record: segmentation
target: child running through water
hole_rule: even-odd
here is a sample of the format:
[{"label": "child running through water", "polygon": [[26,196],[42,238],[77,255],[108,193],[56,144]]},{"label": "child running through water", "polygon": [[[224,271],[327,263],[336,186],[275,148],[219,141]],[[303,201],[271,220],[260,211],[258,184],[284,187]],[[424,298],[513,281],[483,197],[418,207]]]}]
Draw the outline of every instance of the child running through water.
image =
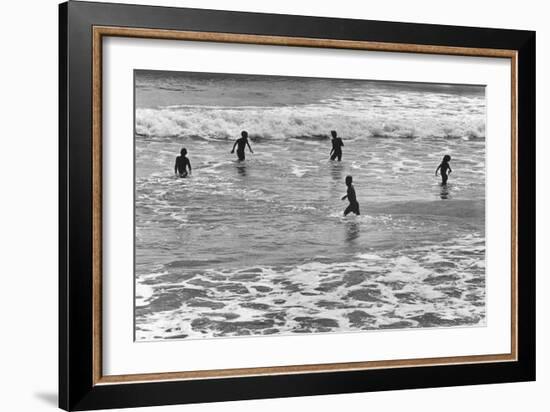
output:
[{"label": "child running through water", "polygon": [[186,157],[187,153],[187,152],[186,148],[182,148],[180,152],[181,156],[177,156],[174,170],[176,175],[183,178],[188,176],[187,168],[188,169],[190,174],[192,169],[189,159]]},{"label": "child running through water", "polygon": [[237,154],[239,161],[244,161],[245,159],[245,148],[247,145],[251,153],[254,153],[250,146],[249,142],[248,141],[248,134],[246,131],[242,131],[241,134],[242,137],[236,140],[232,149],[231,153],[234,153],[236,145],[237,147]]},{"label": "child running through water", "polygon": [[442,184],[446,185],[448,178],[448,173],[449,175],[452,171],[452,170],[449,164],[451,157],[450,155],[445,155],[441,163],[437,168],[435,172],[436,177],[438,175],[438,171],[441,170]]},{"label": "child running through water", "polygon": [[352,184],[353,179],[352,176],[348,175],[345,180],[347,187],[348,185],[347,191],[347,195],[343,196],[342,200],[348,199],[349,203],[348,207],[344,210],[344,216],[347,216],[351,212],[357,215],[360,215],[359,204],[357,201],[356,196],[355,190]]}]

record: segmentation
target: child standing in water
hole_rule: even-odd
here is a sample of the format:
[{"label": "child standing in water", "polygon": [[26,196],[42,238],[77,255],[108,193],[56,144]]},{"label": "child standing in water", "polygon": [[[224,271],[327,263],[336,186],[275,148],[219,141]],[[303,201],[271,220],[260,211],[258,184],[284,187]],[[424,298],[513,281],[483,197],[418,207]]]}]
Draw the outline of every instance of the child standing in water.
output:
[{"label": "child standing in water", "polygon": [[445,155],[441,163],[437,168],[435,172],[436,177],[438,175],[438,171],[441,170],[442,183],[444,186],[447,182],[448,178],[448,172],[449,174],[453,171],[452,170],[449,164],[451,157],[450,155]]},{"label": "child standing in water", "polygon": [[337,132],[334,130],[331,131],[332,138],[331,143],[332,141],[332,148],[330,154],[330,160],[335,160],[337,157],[338,161],[341,161],[342,155],[342,149],[341,149],[344,145],[344,144],[341,138],[337,137]]},{"label": "child standing in water", "polygon": [[352,184],[353,179],[352,176],[348,175],[345,180],[347,187],[348,185],[347,191],[347,195],[343,196],[342,200],[348,199],[349,203],[348,207],[344,210],[344,216],[347,216],[351,212],[357,215],[360,215],[359,205],[356,198],[356,194],[354,188]]},{"label": "child standing in water", "polygon": [[187,168],[189,171],[190,174],[191,172],[191,165],[189,160],[186,156],[187,152],[186,148],[182,148],[180,152],[181,156],[177,156],[174,170],[176,175],[183,178],[188,176]]},{"label": "child standing in water", "polygon": [[231,153],[234,153],[236,145],[237,147],[237,154],[239,161],[244,161],[245,159],[245,148],[247,145],[251,153],[254,153],[250,146],[249,142],[248,141],[248,134],[246,131],[242,131],[241,134],[241,138],[240,138],[236,140],[232,149]]}]

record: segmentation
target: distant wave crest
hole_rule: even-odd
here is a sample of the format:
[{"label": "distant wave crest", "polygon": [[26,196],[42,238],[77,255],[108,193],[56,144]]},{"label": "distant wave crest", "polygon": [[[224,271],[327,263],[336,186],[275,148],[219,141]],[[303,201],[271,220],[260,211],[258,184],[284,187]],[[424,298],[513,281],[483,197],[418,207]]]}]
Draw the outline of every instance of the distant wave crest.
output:
[{"label": "distant wave crest", "polygon": [[154,109],[146,108],[136,109],[136,134],[145,137],[192,137],[210,140],[225,140],[237,137],[241,130],[247,130],[252,137],[270,139],[303,138],[323,139],[329,136],[331,130],[337,130],[340,135],[347,138],[376,137],[399,138],[424,138],[428,137],[471,139],[481,139],[485,137],[485,119],[483,115],[458,113],[443,115],[426,115],[420,116],[388,110],[387,115],[366,110],[349,113],[312,105],[299,107],[218,107],[176,106]]}]

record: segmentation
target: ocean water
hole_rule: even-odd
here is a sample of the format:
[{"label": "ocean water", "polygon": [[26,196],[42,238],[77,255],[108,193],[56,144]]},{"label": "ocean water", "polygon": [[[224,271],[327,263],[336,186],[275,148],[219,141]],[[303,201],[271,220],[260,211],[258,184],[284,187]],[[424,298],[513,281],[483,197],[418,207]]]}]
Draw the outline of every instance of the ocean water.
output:
[{"label": "ocean water", "polygon": [[[200,338],[278,334],[349,332],[384,329],[473,326],[485,325],[485,89],[481,86],[447,85],[304,78],[136,71],[135,84],[135,331],[137,340]],[[343,217],[346,175],[352,175],[362,215]],[[230,151],[241,130],[248,130],[254,154],[246,152],[246,162],[238,162]],[[174,161],[182,147],[186,147],[194,171],[186,180],[174,177]],[[342,162],[329,162],[330,130],[336,130],[344,142]],[[443,188],[434,173],[444,154],[452,155],[450,182]]]}]

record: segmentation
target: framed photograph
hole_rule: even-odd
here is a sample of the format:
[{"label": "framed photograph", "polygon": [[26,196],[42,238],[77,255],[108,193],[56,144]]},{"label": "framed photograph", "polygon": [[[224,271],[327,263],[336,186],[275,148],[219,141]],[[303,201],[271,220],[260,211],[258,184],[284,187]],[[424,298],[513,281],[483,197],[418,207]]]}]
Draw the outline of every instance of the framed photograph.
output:
[{"label": "framed photograph", "polygon": [[60,4],[60,311],[60,408],[78,410],[524,381],[535,380],[535,32],[525,31],[81,2]]}]

